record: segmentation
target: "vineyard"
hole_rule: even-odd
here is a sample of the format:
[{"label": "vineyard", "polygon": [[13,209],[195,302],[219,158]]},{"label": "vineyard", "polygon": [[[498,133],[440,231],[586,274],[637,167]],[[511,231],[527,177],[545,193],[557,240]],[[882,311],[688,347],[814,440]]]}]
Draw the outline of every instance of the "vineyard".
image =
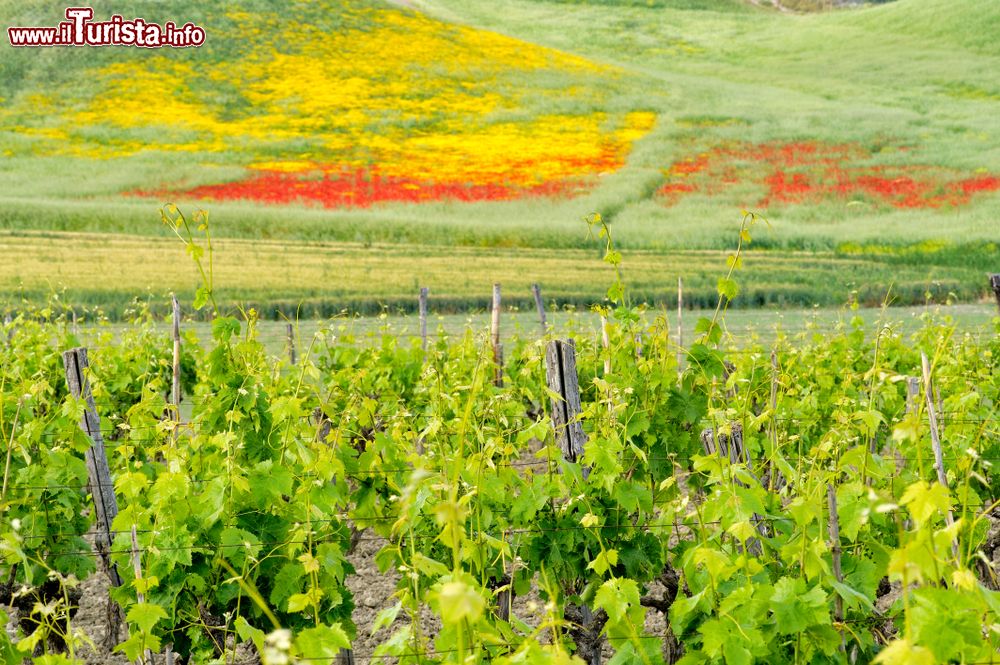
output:
[{"label": "vineyard", "polygon": [[[991,663],[1000,660],[1000,514],[992,466],[1000,457],[1000,320],[979,330],[959,330],[952,321],[928,312],[919,331],[903,335],[887,311],[876,327],[855,319],[842,326],[736,339],[724,323],[756,217],[748,213],[718,287],[717,308],[698,321],[695,339],[677,338],[682,310],[668,315],[633,302],[624,277],[628,265],[598,216],[589,221],[614,279],[600,308],[601,335],[572,326],[553,331],[541,306],[538,329],[502,339],[501,287],[495,287],[491,329],[409,336],[386,329],[358,338],[332,324],[278,357],[264,348],[253,309],[230,315],[216,306],[208,225],[167,207],[163,218],[185,245],[203,279],[190,309],[212,313],[212,341],[201,344],[182,328],[167,336],[145,312],[115,334],[100,324],[88,329],[51,310],[24,311],[4,324],[0,395],[0,433],[6,447],[2,492],[0,597],[8,630],[0,636],[0,661],[47,663],[425,663]],[[80,627],[77,607],[99,607],[98,626]],[[371,595],[389,579],[395,585],[383,599]]]},{"label": "vineyard", "polygon": [[[171,292],[187,302],[194,298],[189,264],[159,260],[171,237],[150,212],[168,201],[192,208],[210,206],[221,252],[217,280],[221,307],[252,305],[263,320],[328,317],[341,312],[414,311],[416,289],[429,287],[440,313],[483,308],[490,283],[499,282],[520,301],[536,281],[558,302],[586,306],[602,296],[606,283],[594,266],[576,220],[594,210],[615,226],[616,240],[650,278],[632,285],[634,297],[657,307],[672,300],[672,285],[683,276],[692,305],[712,307],[717,265],[729,247],[731,212],[744,208],[765,212],[773,227],[757,234],[738,306],[839,307],[853,291],[862,305],[876,307],[891,285],[898,305],[975,301],[987,294],[982,277],[1000,262],[995,228],[1000,191],[1000,51],[992,36],[1000,31],[1000,4],[992,0],[896,0],[849,9],[795,13],[775,10],[769,0],[508,0],[500,13],[493,0],[324,0],[298,3],[133,0],[129,11],[157,23],[193,21],[209,33],[202,47],[179,49],[21,49],[0,38],[0,246],[0,288],[41,307],[56,292],[70,307],[98,307],[118,321],[140,293],[163,315]],[[65,11],[43,0],[6,2],[4,18],[9,26],[53,26]],[[95,21],[123,12],[120,0],[94,0]],[[780,5],[800,8],[846,4],[803,0]]]},{"label": "vineyard", "polygon": [[203,44],[139,48],[25,41],[12,35],[68,33],[72,9],[39,0],[6,1],[0,41],[0,395],[0,665],[608,664],[1000,665],[1000,384],[1000,247],[996,238],[1000,189],[1000,3],[995,0],[504,0],[390,0],[275,2],[92,0],[93,29],[199,25]]}]

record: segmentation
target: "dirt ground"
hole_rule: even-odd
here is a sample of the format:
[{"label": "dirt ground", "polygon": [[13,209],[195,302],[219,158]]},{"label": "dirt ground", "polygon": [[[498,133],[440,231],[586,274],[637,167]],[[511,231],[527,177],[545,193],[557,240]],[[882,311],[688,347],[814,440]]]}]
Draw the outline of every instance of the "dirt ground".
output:
[{"label": "dirt ground", "polygon": [[[356,662],[368,662],[376,647],[387,639],[401,626],[409,623],[409,618],[402,612],[394,624],[371,634],[370,628],[379,612],[395,604],[394,594],[399,580],[399,573],[393,570],[385,574],[379,573],[374,557],[385,542],[366,533],[349,558],[357,571],[345,581],[353,594],[356,606],[352,616],[359,631],[353,646]],[[97,573],[82,583],[83,594],[78,611],[72,622],[73,629],[83,631],[96,648],[86,648],[76,654],[90,665],[128,665],[128,661],[120,654],[110,652],[102,647],[108,630],[107,611],[108,583],[103,574]],[[537,626],[543,617],[544,603],[534,589],[529,595],[515,598],[512,604],[512,615],[531,626]],[[258,665],[259,661],[252,649],[241,646],[227,661],[232,665]],[[666,627],[663,616],[655,608],[647,611],[647,633],[653,635],[663,635]],[[421,630],[426,635],[435,635],[440,628],[440,620],[425,608],[421,616]],[[7,627],[9,635],[16,631],[17,609],[2,607],[12,618]],[[161,665],[165,662],[161,653],[154,657],[154,665]],[[613,654],[610,646],[604,645],[605,660]],[[653,593],[662,594],[662,589],[653,588]]]}]

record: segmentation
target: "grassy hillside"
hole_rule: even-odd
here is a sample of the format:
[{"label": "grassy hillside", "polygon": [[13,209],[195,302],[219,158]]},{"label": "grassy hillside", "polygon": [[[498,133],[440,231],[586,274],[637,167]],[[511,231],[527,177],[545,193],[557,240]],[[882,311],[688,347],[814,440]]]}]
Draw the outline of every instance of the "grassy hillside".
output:
[{"label": "grassy hillside", "polygon": [[[986,0],[902,0],[881,6],[804,15],[782,13],[735,0],[569,1],[509,0],[501,13],[487,0],[415,0],[411,9],[360,1],[304,4],[287,14],[274,2],[245,3],[237,13],[224,2],[132,3],[135,13],[153,20],[190,20],[205,26],[210,39],[200,50],[0,49],[0,230],[165,235],[156,210],[165,201],[210,208],[215,232],[222,237],[289,243],[286,256],[299,257],[298,241],[347,243],[324,261],[348,282],[363,276],[373,299],[410,301],[415,285],[444,274],[445,290],[468,275],[466,266],[448,260],[447,246],[516,248],[518,262],[541,265],[556,247],[593,252],[579,219],[596,210],[610,220],[621,247],[662,255],[664,284],[688,272],[679,251],[729,247],[742,207],[763,211],[772,225],[754,237],[758,248],[872,260],[864,290],[879,294],[891,285],[917,301],[939,279],[965,299],[984,292],[983,272],[1000,263],[995,237],[1000,191],[1000,56],[993,39],[1000,9]],[[761,276],[766,302],[841,302],[858,286],[857,273],[826,272],[803,260],[795,285]],[[46,283],[87,301],[146,287],[141,255],[124,253],[122,278],[110,289],[78,275],[71,283],[20,272],[0,282],[35,294]],[[232,296],[322,302],[327,309],[365,298],[313,282],[289,268],[290,281],[261,292],[245,270],[232,285]],[[401,243],[401,256],[438,256],[430,265],[402,258],[413,285],[368,266],[359,246]],[[45,2],[1,3],[10,24],[46,25],[59,19]],[[558,289],[578,302],[601,292],[602,282],[589,274]],[[521,278],[513,263],[477,269],[482,284]],[[453,288],[455,305],[483,287]],[[105,2],[94,9],[99,18],[122,9]]]},{"label": "grassy hillside", "polygon": [[968,50],[991,56],[1000,56],[1000,45],[994,37],[1000,30],[1000,5],[989,0],[897,0],[897,4],[884,6],[859,16],[846,17],[852,23],[871,31],[888,31],[911,38],[920,38],[934,45]]}]

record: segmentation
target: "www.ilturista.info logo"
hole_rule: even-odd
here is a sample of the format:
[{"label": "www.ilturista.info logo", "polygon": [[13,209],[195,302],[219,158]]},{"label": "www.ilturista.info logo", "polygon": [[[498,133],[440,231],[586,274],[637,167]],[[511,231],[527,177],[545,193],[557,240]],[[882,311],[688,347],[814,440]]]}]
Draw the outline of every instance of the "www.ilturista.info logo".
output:
[{"label": "www.ilturista.info logo", "polygon": [[92,7],[72,7],[65,10],[66,20],[53,27],[9,27],[7,31],[10,44],[16,47],[95,46],[131,46],[147,48],[200,46],[205,42],[206,34],[204,29],[189,22],[180,27],[169,21],[162,25],[147,22],[141,18],[126,20],[121,15],[112,15],[108,21],[92,21],[94,14]]}]

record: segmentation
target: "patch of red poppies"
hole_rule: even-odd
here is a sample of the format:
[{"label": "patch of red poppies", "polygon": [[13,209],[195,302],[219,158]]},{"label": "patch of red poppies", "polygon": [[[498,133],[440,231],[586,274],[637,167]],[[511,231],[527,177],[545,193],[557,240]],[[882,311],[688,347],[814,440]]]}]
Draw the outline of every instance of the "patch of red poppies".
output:
[{"label": "patch of red poppies", "polygon": [[[428,182],[413,178],[381,175],[376,168],[334,171],[319,171],[308,173],[292,173],[273,171],[263,171],[241,181],[201,186],[182,192],[187,197],[220,201],[247,200],[273,204],[312,203],[328,208],[352,207],[365,208],[382,203],[401,202],[416,203],[443,200],[468,201],[503,201],[526,197],[571,195],[581,184],[569,181],[546,182],[527,186],[517,186],[501,184],[475,184],[452,182]],[[132,194],[143,196],[161,195],[165,192],[137,191]]]},{"label": "patch of red poppies", "polygon": [[715,194],[730,186],[745,184],[757,185],[763,193],[756,206],[765,207],[774,204],[803,204],[834,200],[866,200],[898,208],[937,208],[967,204],[976,194],[1000,191],[1000,177],[992,175],[965,177],[955,171],[918,164],[891,166],[864,163],[873,161],[873,153],[855,144],[827,144],[811,142],[740,144],[715,147],[712,151],[677,161],[666,171],[666,182],[658,191],[669,204],[686,194],[697,192]]},{"label": "patch of red poppies", "polygon": [[667,183],[660,188],[659,193],[668,195],[688,193],[696,191],[696,187],[692,184],[688,183],[679,182],[675,183]]},{"label": "patch of red poppies", "polygon": [[670,173],[678,175],[688,175],[705,170],[709,165],[709,154],[703,154],[693,157],[689,157],[675,163],[671,166]]}]

